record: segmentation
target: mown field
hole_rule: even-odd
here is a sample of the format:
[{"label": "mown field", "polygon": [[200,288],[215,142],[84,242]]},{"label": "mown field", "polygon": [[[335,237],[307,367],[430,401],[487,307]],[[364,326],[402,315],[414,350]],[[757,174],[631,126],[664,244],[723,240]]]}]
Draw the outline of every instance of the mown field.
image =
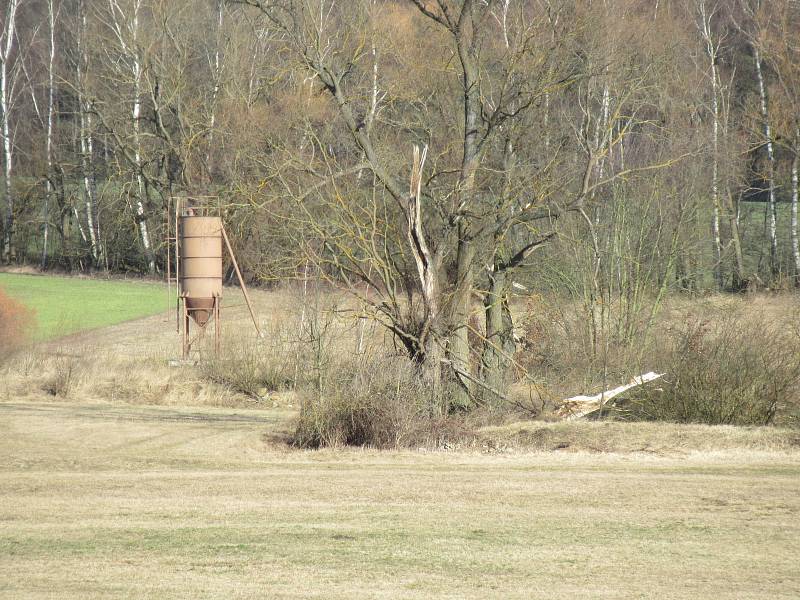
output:
[{"label": "mown field", "polygon": [[675,455],[568,453],[385,452],[350,450],[307,452],[289,450],[264,434],[284,428],[288,413],[262,410],[173,409],[75,403],[0,403],[0,595],[9,598],[664,598],[800,598],[797,557],[800,552],[800,456],[795,453],[740,451]]},{"label": "mown field", "polygon": [[13,298],[19,300],[33,311],[35,323],[34,338],[41,340],[50,339],[84,330],[98,328],[165,311],[169,309],[165,285],[157,283],[134,281],[102,280],[52,276],[0,273],[0,288]]}]

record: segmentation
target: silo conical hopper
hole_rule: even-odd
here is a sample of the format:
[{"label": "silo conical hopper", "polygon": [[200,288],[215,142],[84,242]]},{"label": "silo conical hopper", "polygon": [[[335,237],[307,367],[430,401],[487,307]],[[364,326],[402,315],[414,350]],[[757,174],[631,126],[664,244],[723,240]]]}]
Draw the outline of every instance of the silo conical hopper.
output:
[{"label": "silo conical hopper", "polygon": [[222,254],[223,250],[222,223],[219,217],[187,214],[180,217],[180,273],[181,295],[184,299],[187,312],[200,328],[204,327],[213,313],[215,304],[222,295]]}]

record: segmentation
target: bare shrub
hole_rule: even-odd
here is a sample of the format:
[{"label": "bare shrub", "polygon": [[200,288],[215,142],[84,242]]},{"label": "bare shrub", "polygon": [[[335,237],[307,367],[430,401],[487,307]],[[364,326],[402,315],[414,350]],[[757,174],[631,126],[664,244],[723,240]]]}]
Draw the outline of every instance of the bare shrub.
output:
[{"label": "bare shrub", "polygon": [[294,369],[292,362],[287,359],[288,354],[284,345],[274,339],[268,341],[258,340],[233,342],[226,344],[220,356],[206,358],[199,366],[204,377],[218,384],[255,399],[261,398],[268,393],[285,390],[292,386]]},{"label": "bare shrub", "polygon": [[[535,295],[528,298],[525,305],[519,307],[519,340],[516,359],[531,385],[522,385],[523,379],[514,388],[517,393],[511,406],[523,415],[548,418],[560,400],[579,394],[589,394],[626,382],[632,377],[655,368],[654,359],[663,359],[663,345],[650,333],[648,323],[629,324],[623,319],[608,319],[604,328],[596,330],[594,346],[588,332],[584,307],[578,303],[556,297],[546,298]],[[630,337],[630,328],[636,329],[636,336]],[[647,307],[645,298],[639,302]]]},{"label": "bare shrub", "polygon": [[792,401],[800,374],[800,363],[797,358],[800,347],[797,336],[779,324],[762,319],[742,320],[729,316],[718,321],[698,320],[690,321],[677,331],[664,359],[663,368],[666,375],[661,385],[644,388],[628,407],[631,416],[641,419],[689,423],[752,425],[772,424],[778,409]]},{"label": "bare shrub", "polygon": [[9,296],[0,288],[0,361],[6,358],[23,346],[28,339],[33,329],[35,315],[32,311],[16,300]]},{"label": "bare shrub", "polygon": [[619,335],[615,323],[598,338],[599,353],[591,353],[580,305],[551,298],[531,297],[525,306],[518,306],[520,343],[517,358],[531,378],[542,383],[538,419],[550,419],[559,400],[580,394],[594,394],[626,382],[632,377],[650,371],[666,373],[666,377],[655,384],[629,393],[635,402],[628,404],[623,412],[603,415],[639,419],[684,422],[749,424],[769,423],[792,424],[800,423],[800,406],[797,357],[800,352],[797,297],[788,295],[760,295],[746,296],[716,295],[705,298],[674,296],[664,301],[657,311],[650,305],[647,322],[635,324],[633,337]]},{"label": "bare shrub", "polygon": [[335,447],[348,445],[384,448],[398,448],[417,442],[432,432],[428,426],[435,422],[430,418],[431,387],[414,364],[403,357],[383,357],[378,359],[357,361],[338,365],[335,373],[328,374],[326,386],[322,390],[306,391],[293,441],[296,446],[308,448]]},{"label": "bare shrub", "polygon": [[77,381],[78,362],[73,356],[57,355],[47,362],[47,374],[43,379],[41,385],[41,390],[52,396],[67,398]]}]

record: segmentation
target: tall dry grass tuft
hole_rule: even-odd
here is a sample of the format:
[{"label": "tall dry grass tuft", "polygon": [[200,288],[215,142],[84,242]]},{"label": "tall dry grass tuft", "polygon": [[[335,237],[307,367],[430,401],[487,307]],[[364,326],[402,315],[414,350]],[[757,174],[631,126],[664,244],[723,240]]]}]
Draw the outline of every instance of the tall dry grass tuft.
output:
[{"label": "tall dry grass tuft", "polygon": [[68,397],[78,382],[84,367],[79,359],[73,356],[63,354],[50,357],[46,362],[49,368],[44,371],[41,384],[40,389],[50,395],[56,397],[64,398]]},{"label": "tall dry grass tuft", "polygon": [[260,399],[273,392],[281,392],[295,387],[295,366],[290,358],[296,356],[295,343],[289,336],[288,322],[276,321],[271,323],[264,340],[248,337],[226,340],[219,356],[209,355],[197,364],[202,377],[252,399]]},{"label": "tall dry grass tuft", "polygon": [[427,383],[417,366],[402,356],[385,356],[378,358],[340,363],[334,372],[327,375],[323,389],[304,389],[301,409],[293,439],[294,445],[305,448],[338,447],[347,445],[383,448],[397,448],[419,443],[430,436],[433,421],[430,408],[435,403],[431,396],[432,386]]}]

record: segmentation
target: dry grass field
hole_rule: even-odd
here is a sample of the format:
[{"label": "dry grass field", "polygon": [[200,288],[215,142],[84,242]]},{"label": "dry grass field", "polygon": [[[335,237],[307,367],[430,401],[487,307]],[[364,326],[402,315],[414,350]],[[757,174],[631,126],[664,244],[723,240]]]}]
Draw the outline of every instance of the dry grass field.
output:
[{"label": "dry grass field", "polygon": [[791,452],[735,450],[669,456],[575,452],[485,454],[474,452],[291,451],[264,436],[286,424],[287,411],[137,407],[106,403],[0,403],[0,596],[11,598],[622,598],[797,598],[800,594],[797,558],[800,552],[800,455]]},{"label": "dry grass field", "polygon": [[[41,344],[17,356],[0,370],[0,598],[668,598],[800,598],[800,433],[793,429],[716,427],[626,423],[547,423],[536,421],[484,427],[471,445],[410,451],[337,450],[299,451],[285,445],[298,407],[291,394],[272,394],[258,401],[209,382],[192,369],[166,366],[178,349],[173,320],[163,314]],[[291,296],[255,292],[261,315],[289,314],[293,309]],[[241,305],[228,311],[227,331],[245,335],[247,315]],[[281,327],[264,317],[263,327],[274,334]],[[350,345],[353,331],[337,341]]]}]

